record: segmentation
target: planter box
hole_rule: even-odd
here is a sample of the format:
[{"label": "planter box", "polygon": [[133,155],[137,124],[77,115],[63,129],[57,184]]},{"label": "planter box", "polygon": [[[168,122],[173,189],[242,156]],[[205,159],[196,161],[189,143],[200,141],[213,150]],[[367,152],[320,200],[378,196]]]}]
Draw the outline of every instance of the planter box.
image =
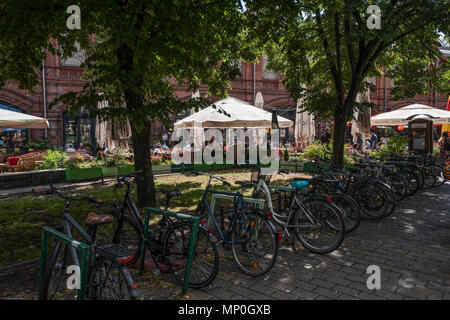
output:
[{"label": "planter box", "polygon": [[83,179],[87,179],[100,178],[102,175],[102,168],[100,167],[96,167],[92,168],[84,168],[66,169],[66,180]]},{"label": "planter box", "polygon": [[118,167],[117,170],[117,174],[118,176],[122,176],[126,175],[135,171],[135,167],[133,166],[128,166],[124,167]]},{"label": "planter box", "polygon": [[160,165],[152,165],[152,170],[154,174],[163,173],[171,173],[171,165],[169,164],[164,164]]},{"label": "planter box", "polygon": [[208,164],[203,163],[205,164],[194,164],[194,170],[199,171],[208,171],[212,170],[213,166],[214,165],[210,164],[212,165]]},{"label": "planter box", "polygon": [[280,169],[289,170],[287,171],[296,172],[300,172],[304,170],[304,162],[290,161],[281,161],[280,164]]},{"label": "planter box", "polygon": [[118,168],[116,167],[103,167],[101,168],[102,174],[105,177],[113,176],[117,176],[118,174]]}]

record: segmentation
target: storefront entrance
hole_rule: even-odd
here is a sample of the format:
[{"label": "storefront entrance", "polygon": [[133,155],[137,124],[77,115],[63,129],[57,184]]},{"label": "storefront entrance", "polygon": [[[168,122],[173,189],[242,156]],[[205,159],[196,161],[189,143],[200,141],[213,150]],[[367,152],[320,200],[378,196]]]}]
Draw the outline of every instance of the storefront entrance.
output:
[{"label": "storefront entrance", "polygon": [[92,155],[96,155],[97,149],[96,141],[95,136],[95,130],[96,122],[95,118],[90,118],[86,112],[81,112],[73,114],[73,115],[66,111],[63,111],[63,130],[64,148],[67,149],[70,144],[76,149],[82,144],[88,152],[88,153]]}]

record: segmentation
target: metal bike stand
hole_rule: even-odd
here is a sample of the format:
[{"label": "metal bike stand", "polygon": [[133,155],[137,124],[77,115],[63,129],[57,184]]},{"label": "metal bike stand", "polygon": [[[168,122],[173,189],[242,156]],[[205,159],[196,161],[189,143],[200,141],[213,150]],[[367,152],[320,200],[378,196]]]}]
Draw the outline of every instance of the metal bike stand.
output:
[{"label": "metal bike stand", "polygon": [[70,246],[71,246],[80,251],[81,255],[80,264],[81,262],[80,270],[81,274],[80,285],[80,289],[77,290],[77,300],[84,300],[86,291],[87,276],[88,262],[89,246],[74,239],[69,237],[65,234],[58,231],[52,228],[45,226],[43,229],[42,234],[40,266],[39,287],[39,300],[43,300],[44,294],[43,289],[44,276],[46,272],[45,267],[46,267],[48,248],[48,241],[49,237],[53,237],[58,240],[63,242]]},{"label": "metal bike stand", "polygon": [[[148,227],[151,213],[158,215],[169,216],[181,220],[192,222],[193,224],[192,230],[189,242],[189,246],[185,272],[183,285],[181,294],[184,295],[186,293],[188,286],[190,277],[192,262],[193,261],[198,232],[198,228],[200,220],[200,218],[198,217],[181,213],[174,213],[166,210],[162,210],[150,207],[145,209],[144,234],[147,235],[148,233]],[[139,275],[142,275],[144,266],[145,254],[147,243],[143,238],[141,247],[140,260]]]},{"label": "metal bike stand", "polygon": [[[217,199],[230,200],[235,201],[235,196],[231,194],[227,194],[219,192],[214,192],[212,195],[210,205],[211,211],[214,212],[215,205]],[[264,209],[265,201],[264,199],[257,199],[245,197],[242,197],[243,201],[247,203],[256,204],[257,208],[261,210],[263,210]],[[212,224],[212,218],[208,215],[207,228],[210,228]]]}]

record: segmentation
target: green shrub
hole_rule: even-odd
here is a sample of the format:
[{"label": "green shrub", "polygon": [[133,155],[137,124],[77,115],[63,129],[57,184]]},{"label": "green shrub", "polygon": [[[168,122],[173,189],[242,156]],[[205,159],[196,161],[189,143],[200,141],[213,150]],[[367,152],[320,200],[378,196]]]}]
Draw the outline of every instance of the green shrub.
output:
[{"label": "green shrub", "polygon": [[94,161],[82,161],[78,159],[70,159],[72,160],[67,160],[65,163],[65,168],[69,169],[82,168],[86,168],[101,167],[103,164],[103,162],[98,160]]},{"label": "green shrub", "polygon": [[[312,161],[317,159],[318,158],[322,159],[323,158],[331,160],[332,148],[332,141],[328,144],[323,144],[318,141],[308,146],[301,155],[301,158],[305,161]],[[351,163],[351,159],[347,154],[348,150],[348,146],[344,146],[344,164],[349,164]]]},{"label": "green shrub", "polygon": [[46,150],[51,149],[51,145],[49,142],[49,140],[39,138],[37,139],[36,139],[29,141],[26,145],[27,148],[35,150]]},{"label": "green shrub", "polygon": [[111,153],[113,154],[105,155],[104,159],[101,159],[103,168],[104,167],[123,167],[133,165],[133,163],[126,157],[125,156],[123,150],[118,150],[118,151]]},{"label": "green shrub", "polygon": [[65,152],[55,151],[48,151],[48,155],[43,157],[43,162],[39,165],[38,169],[44,170],[47,169],[53,169],[64,168],[66,160],[66,154]]}]

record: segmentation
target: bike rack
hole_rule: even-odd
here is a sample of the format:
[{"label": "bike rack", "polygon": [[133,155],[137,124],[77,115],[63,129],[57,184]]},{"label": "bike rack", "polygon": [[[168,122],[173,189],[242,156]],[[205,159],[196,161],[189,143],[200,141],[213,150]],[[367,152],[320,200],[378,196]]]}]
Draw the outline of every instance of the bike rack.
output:
[{"label": "bike rack", "polygon": [[[194,255],[198,232],[199,222],[200,224],[200,218],[198,217],[181,213],[176,213],[165,210],[156,209],[156,208],[149,207],[145,209],[144,234],[147,235],[148,233],[148,227],[151,213],[158,215],[169,216],[181,220],[192,222],[193,226],[189,242],[189,246],[187,259],[183,285],[181,294],[184,295],[186,292],[188,287],[190,276],[192,263]],[[145,257],[145,253],[147,245],[146,241],[143,238],[141,247],[140,260],[139,275],[142,275],[144,266]]]},{"label": "bike rack", "polygon": [[77,300],[84,300],[86,292],[87,274],[88,264],[89,246],[74,239],[50,227],[44,226],[42,232],[41,252],[40,265],[39,288],[39,300],[43,300],[44,293],[43,290],[43,284],[47,259],[48,249],[48,240],[50,236],[65,243],[70,246],[80,251],[81,255],[80,264],[81,262],[80,270],[81,274],[80,285],[80,289],[77,290]]}]

